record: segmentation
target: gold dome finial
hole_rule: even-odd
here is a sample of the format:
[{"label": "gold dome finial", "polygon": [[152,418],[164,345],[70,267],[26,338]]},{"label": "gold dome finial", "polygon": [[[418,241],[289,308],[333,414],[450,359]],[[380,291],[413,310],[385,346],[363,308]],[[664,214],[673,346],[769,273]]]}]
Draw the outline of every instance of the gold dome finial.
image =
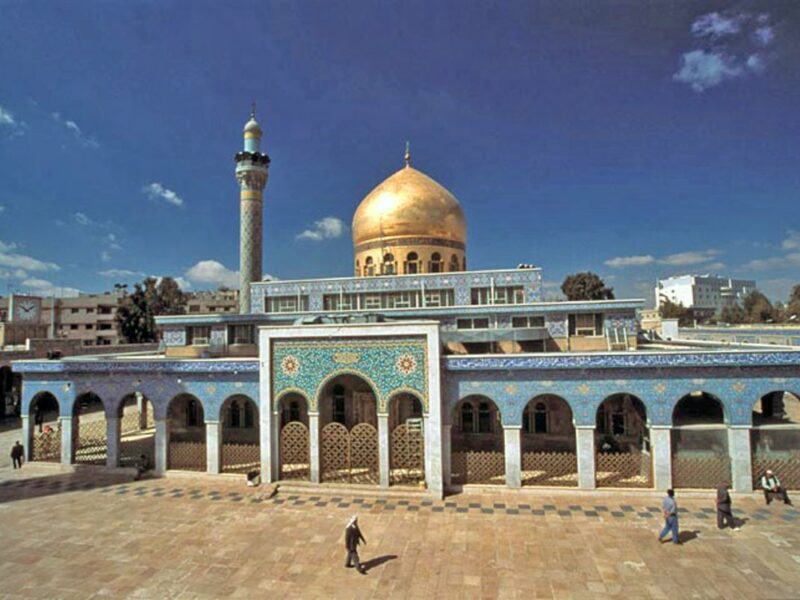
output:
[{"label": "gold dome finial", "polygon": [[410,166],[411,159],[410,148],[410,142],[406,140],[404,158],[406,167]]}]

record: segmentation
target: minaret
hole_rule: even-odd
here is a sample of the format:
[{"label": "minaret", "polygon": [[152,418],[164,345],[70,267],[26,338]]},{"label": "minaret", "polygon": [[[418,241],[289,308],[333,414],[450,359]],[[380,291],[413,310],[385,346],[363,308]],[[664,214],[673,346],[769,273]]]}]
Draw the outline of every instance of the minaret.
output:
[{"label": "minaret", "polygon": [[244,314],[251,313],[250,298],[250,283],[262,280],[263,192],[267,182],[270,159],[267,154],[260,152],[260,145],[262,130],[255,118],[255,105],[253,105],[250,119],[244,126],[244,150],[235,155],[236,168],[235,173],[240,186],[240,282],[239,313]]}]

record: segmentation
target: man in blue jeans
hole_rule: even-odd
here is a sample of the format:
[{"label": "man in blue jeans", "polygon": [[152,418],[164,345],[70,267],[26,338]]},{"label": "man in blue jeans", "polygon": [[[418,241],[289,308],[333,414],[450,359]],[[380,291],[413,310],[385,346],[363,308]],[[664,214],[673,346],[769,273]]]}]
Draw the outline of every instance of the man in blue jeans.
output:
[{"label": "man in blue jeans", "polygon": [[674,489],[667,489],[667,495],[662,502],[662,512],[665,520],[665,524],[658,537],[659,543],[671,530],[672,536],[672,540],[674,544],[679,544],[678,521],[678,508],[674,498]]}]

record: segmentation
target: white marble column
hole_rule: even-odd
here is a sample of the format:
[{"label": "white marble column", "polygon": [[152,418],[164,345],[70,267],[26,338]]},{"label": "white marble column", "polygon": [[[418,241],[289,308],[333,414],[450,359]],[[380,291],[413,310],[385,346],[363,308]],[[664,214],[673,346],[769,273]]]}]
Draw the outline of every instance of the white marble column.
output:
[{"label": "white marble column", "polygon": [[595,426],[578,426],[576,429],[576,442],[578,469],[579,488],[584,489],[595,489],[596,485],[595,460]]},{"label": "white marble column", "polygon": [[168,470],[168,454],[169,440],[168,423],[166,418],[155,418],[155,474],[162,475]]},{"label": "white marble column", "polygon": [[271,411],[269,406],[262,403],[259,409],[259,436],[260,458],[260,469],[261,481],[264,483],[272,483],[277,476],[272,470],[272,462],[271,441],[272,437],[271,424]]},{"label": "white marble column", "polygon": [[61,426],[61,463],[65,465],[71,465],[74,459],[73,454],[73,417],[69,416],[59,416],[58,419]]},{"label": "white marble column", "polygon": [[654,487],[659,490],[664,490],[672,488],[672,462],[671,439],[671,426],[652,426],[649,428],[650,438],[650,443],[653,465],[653,479]]},{"label": "white marble column", "polygon": [[270,442],[270,470],[272,477],[272,481],[278,481],[280,477],[280,414],[277,410],[272,413],[272,418],[270,424],[271,431]]},{"label": "white marble column", "polygon": [[444,484],[448,486],[452,484],[451,450],[451,433],[452,425],[446,424],[442,426],[442,468]]},{"label": "white marble column", "polygon": [[512,488],[521,488],[521,426],[517,425],[511,426],[503,426],[504,438],[505,472],[506,486]]},{"label": "white marble column", "polygon": [[320,463],[319,426],[319,412],[308,412],[309,424],[309,448],[310,470],[310,479],[312,483],[320,483],[321,479]]},{"label": "white marble column", "polygon": [[110,468],[115,468],[119,466],[119,455],[121,431],[121,421],[119,417],[115,416],[106,418],[107,432],[107,459],[106,466]]},{"label": "white marble column", "polygon": [[379,483],[381,488],[388,488],[390,480],[390,466],[389,457],[390,445],[389,418],[389,414],[377,414],[378,426],[379,462]]},{"label": "white marble column", "polygon": [[221,447],[220,421],[205,421],[207,460],[207,474],[220,474],[220,469]]},{"label": "white marble column", "polygon": [[25,460],[27,462],[33,459],[33,432],[31,428],[31,422],[30,415],[24,413],[21,417],[22,424],[21,430],[22,442],[24,446]]},{"label": "white marble column", "polygon": [[732,490],[738,492],[753,492],[751,443],[750,430],[750,426],[730,426],[728,429],[728,448],[730,457],[732,476]]}]

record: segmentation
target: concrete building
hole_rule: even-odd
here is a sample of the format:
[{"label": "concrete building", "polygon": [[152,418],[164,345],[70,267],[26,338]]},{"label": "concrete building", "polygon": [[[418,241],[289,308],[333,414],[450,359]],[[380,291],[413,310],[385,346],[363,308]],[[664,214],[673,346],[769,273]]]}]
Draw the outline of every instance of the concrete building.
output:
[{"label": "concrete building", "polygon": [[[237,156],[237,172],[252,161],[260,174],[250,183],[240,183],[242,208],[241,251],[260,255],[243,257],[240,313],[192,314],[156,317],[163,336],[163,351],[134,356],[73,357],[60,360],[14,362],[14,371],[23,375],[22,410],[23,432],[31,459],[123,465],[149,454],[159,474],[169,469],[243,473],[259,468],[264,481],[303,480],[312,484],[422,486],[439,498],[447,487],[477,484],[593,488],[714,488],[729,481],[739,491],[752,490],[755,477],[767,467],[775,467],[787,487],[800,487],[800,399],[800,351],[689,349],[676,345],[644,346],[637,340],[637,314],[644,302],[640,299],[570,302],[543,302],[541,268],[467,271],[466,220],[455,196],[412,165],[407,152],[404,166],[367,194],[353,216],[354,277],[260,282],[261,232],[252,230],[259,219],[267,160],[251,140],[259,127],[253,116],[245,127],[245,151]],[[34,421],[42,412],[59,415],[48,432],[35,432]],[[141,431],[150,415],[154,427]]]},{"label": "concrete building", "polygon": [[727,278],[723,278],[711,275],[681,275],[659,280],[655,289],[656,309],[660,306],[663,297],[668,300],[710,315],[720,313],[722,309],[742,302],[747,295],[756,290],[756,282],[752,280],[742,280]]},{"label": "concrete building", "polygon": [[228,313],[234,313],[238,312],[239,294],[239,290],[227,289],[220,289],[212,291],[203,291],[191,292],[187,294],[186,311],[189,314]]}]

